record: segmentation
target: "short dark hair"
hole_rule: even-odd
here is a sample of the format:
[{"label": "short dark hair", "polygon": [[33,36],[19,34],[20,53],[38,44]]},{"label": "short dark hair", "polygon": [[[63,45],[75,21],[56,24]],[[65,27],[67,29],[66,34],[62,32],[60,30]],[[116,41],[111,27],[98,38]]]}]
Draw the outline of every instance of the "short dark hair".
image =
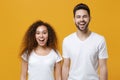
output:
[{"label": "short dark hair", "polygon": [[75,16],[75,14],[77,10],[82,9],[87,11],[90,17],[90,11],[89,7],[85,4],[84,3],[80,3],[76,5],[73,10],[74,18]]}]

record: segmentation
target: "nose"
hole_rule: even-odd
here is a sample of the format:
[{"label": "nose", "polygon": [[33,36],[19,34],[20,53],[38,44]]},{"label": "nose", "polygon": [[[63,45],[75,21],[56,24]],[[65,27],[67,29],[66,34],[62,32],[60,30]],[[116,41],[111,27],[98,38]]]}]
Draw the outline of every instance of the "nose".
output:
[{"label": "nose", "polygon": [[83,21],[85,19],[82,17],[81,16],[80,21]]},{"label": "nose", "polygon": [[40,37],[43,37],[43,34],[41,32]]}]

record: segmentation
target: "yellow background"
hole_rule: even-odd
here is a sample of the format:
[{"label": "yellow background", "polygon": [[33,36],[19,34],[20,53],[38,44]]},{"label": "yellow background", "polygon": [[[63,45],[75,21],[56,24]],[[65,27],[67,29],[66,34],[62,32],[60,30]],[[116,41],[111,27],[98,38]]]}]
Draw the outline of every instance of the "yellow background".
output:
[{"label": "yellow background", "polygon": [[21,42],[24,34],[28,27],[30,25],[35,21],[40,19],[49,23],[52,25],[57,33],[57,34],[59,42],[60,53],[61,51],[62,41],[64,37],[73,32],[77,29],[76,28],[73,21],[73,15],[72,11],[75,5],[80,2],[86,3],[90,7],[92,19],[91,20],[90,26],[89,26],[91,30],[105,36],[107,43],[109,55],[108,63],[109,79],[110,80],[120,80],[120,31],[120,0],[0,0],[0,80],[19,80],[20,70],[20,60],[18,56],[20,49]]}]

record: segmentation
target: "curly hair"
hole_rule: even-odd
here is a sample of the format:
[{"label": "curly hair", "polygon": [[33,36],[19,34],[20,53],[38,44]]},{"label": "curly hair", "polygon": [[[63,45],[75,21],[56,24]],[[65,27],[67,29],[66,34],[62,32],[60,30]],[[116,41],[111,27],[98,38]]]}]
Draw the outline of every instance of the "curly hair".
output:
[{"label": "curly hair", "polygon": [[56,52],[57,48],[57,39],[56,34],[54,30],[51,25],[47,23],[40,20],[39,20],[35,22],[28,28],[28,29],[25,34],[23,38],[22,46],[21,47],[22,49],[20,55],[21,55],[25,52],[27,51],[27,55],[29,56],[32,50],[36,48],[38,45],[38,44],[35,37],[36,31],[36,30],[38,27],[43,25],[46,26],[46,27],[48,31],[48,36],[47,47],[49,47],[55,50]]}]

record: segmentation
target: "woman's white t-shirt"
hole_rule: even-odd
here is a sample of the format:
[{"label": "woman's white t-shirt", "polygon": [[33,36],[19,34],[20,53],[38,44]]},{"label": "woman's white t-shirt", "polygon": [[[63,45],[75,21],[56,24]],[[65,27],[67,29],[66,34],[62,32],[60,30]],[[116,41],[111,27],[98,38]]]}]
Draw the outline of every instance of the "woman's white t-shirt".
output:
[{"label": "woman's white t-shirt", "polygon": [[55,63],[56,63],[62,60],[62,58],[59,53],[57,53],[52,49],[48,55],[44,56],[37,55],[34,51],[35,50],[32,51],[27,61],[27,55],[25,52],[22,56],[22,58],[26,61],[28,62],[28,80],[54,80],[54,69]]}]

